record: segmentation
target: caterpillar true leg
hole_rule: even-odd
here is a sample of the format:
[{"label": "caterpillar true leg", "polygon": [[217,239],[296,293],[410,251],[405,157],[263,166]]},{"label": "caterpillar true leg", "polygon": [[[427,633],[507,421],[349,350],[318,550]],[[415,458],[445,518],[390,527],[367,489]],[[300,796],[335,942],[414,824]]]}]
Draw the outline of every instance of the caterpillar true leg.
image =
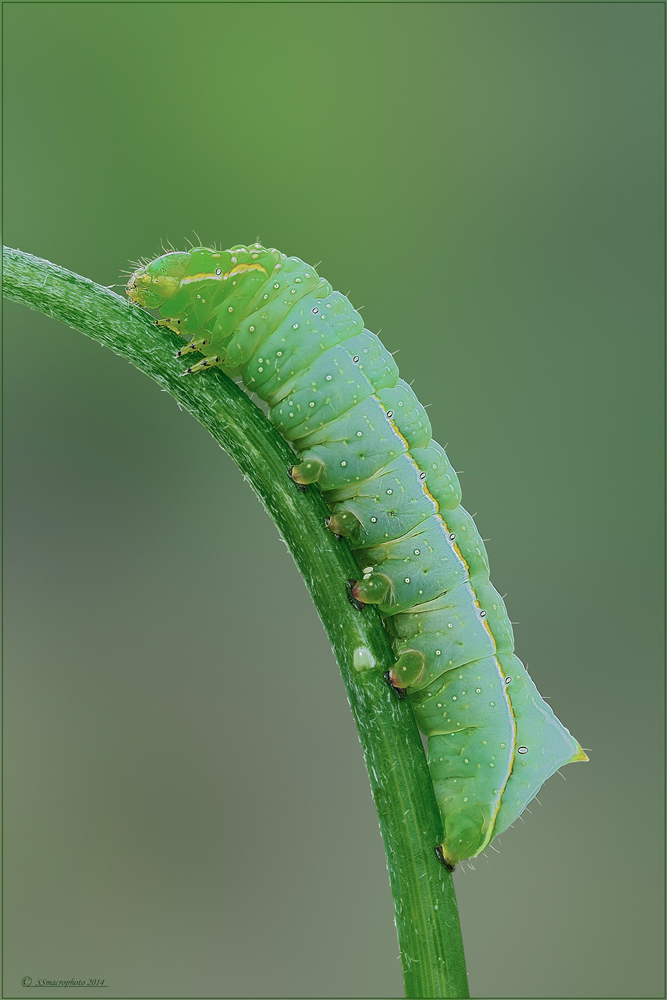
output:
[{"label": "caterpillar true leg", "polygon": [[156,326],[163,328],[166,328],[176,333],[181,333],[180,320],[178,319],[165,318],[156,321]]},{"label": "caterpillar true leg", "polygon": [[179,349],[174,356],[179,357],[183,356],[189,353],[196,352],[204,353],[203,348],[207,346],[210,342],[209,340],[201,338],[203,339],[194,340]]},{"label": "caterpillar true leg", "polygon": [[207,370],[209,368],[216,367],[223,363],[220,355],[210,355],[182,372],[181,375],[195,374],[201,371]]}]

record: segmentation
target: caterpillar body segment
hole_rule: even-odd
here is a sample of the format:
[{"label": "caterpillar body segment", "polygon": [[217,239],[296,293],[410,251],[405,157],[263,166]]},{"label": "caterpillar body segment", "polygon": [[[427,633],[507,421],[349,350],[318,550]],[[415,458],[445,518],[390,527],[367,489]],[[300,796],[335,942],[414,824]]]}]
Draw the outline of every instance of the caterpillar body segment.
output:
[{"label": "caterpillar body segment", "polygon": [[473,520],[462,506],[459,481],[442,447],[432,440],[429,418],[379,339],[367,329],[350,303],[303,261],[257,245],[221,251],[200,247],[186,253],[167,253],[133,273],[126,294],[142,306],[159,309],[163,325],[189,338],[179,354],[204,354],[185,371],[190,375],[214,366],[240,374],[246,387],[268,404],[269,419],[297,453],[288,475],[303,489],[315,482],[330,508],[329,530],[348,539],[361,570],[359,579],[347,582],[349,597],[356,606],[375,603],[384,619],[397,659],[387,679],[398,691],[407,693],[420,729],[428,738],[428,763],[445,832],[436,853],[449,866],[483,851],[495,836],[512,824],[555,769],[587,756],[540,696],[514,650],[513,631],[502,599],[490,582],[487,553]]}]

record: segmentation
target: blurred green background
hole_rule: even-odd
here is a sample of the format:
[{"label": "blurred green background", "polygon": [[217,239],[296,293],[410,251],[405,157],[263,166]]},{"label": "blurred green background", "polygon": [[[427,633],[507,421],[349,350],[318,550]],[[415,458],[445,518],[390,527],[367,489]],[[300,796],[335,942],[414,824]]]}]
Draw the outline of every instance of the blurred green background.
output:
[{"label": "blurred green background", "polygon": [[[360,307],[414,386],[462,478],[464,501],[488,542],[495,586],[507,597],[520,655],[559,716],[590,752],[591,762],[550,779],[536,804],[492,852],[454,874],[474,997],[656,997],[662,995],[661,351],[662,201],[662,4],[6,3],[5,8],[5,241],[110,285],[133,258],[159,253],[161,241],[262,242],[308,260]],[[384,854],[360,750],[338,670],[304,586],[275,529],[231,462],[197,423],[128,363],[38,314],[10,304],[5,307],[5,734],[5,996],[22,996],[21,978],[105,978],[109,997],[389,997],[403,995]],[[32,996],[88,994],[33,988]]]}]

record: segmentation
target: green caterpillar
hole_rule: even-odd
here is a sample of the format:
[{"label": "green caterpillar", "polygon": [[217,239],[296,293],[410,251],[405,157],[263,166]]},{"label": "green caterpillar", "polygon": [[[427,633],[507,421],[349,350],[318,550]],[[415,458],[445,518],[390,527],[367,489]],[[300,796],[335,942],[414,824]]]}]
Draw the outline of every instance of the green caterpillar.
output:
[{"label": "green caterpillar", "polygon": [[269,406],[269,418],[298,454],[289,475],[300,486],[316,482],[330,509],[329,530],[348,539],[362,571],[360,580],[350,582],[350,598],[359,608],[374,603],[384,618],[397,660],[387,677],[402,697],[407,692],[420,730],[428,737],[428,762],[444,827],[444,838],[436,852],[450,868],[459,860],[478,855],[519,816],[547,778],[565,763],[589,759],[577,742],[555,717],[513,651],[513,633],[502,598],[490,583],[487,553],[471,516],[462,508],[459,481],[442,447],[432,440],[429,418],[379,339],[366,329],[350,302],[301,260],[255,244],[222,251],[201,247],[162,255],[133,273],[126,288],[131,300],[163,315],[157,323],[190,338],[176,356],[198,353],[204,357],[182,372],[188,376],[218,366],[237,376]]}]

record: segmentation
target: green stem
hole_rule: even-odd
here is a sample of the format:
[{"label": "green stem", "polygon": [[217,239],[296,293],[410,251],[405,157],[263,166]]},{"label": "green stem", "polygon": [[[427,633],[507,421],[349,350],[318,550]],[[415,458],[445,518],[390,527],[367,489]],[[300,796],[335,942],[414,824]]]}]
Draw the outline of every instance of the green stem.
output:
[{"label": "green stem", "polygon": [[346,543],[338,541],[323,525],[328,509],[315,486],[301,494],[285,473],[295,455],[244,391],[218,370],[196,378],[181,378],[182,363],[172,356],[179,337],[158,329],[149,315],[108,289],[51,263],[14,249],[3,249],[4,295],[54,318],[100,342],[153,378],[208,429],[239,467],[280,529],[312,596],[339,663],[362,744],[387,857],[407,998],[468,997],[467,976],[452,876],[435,857],[434,849],[443,832],[421,741],[408,701],[399,702],[382,677],[394,659],[380,619],[372,607],[357,612],[346,599],[345,580],[358,576],[358,568]]}]

